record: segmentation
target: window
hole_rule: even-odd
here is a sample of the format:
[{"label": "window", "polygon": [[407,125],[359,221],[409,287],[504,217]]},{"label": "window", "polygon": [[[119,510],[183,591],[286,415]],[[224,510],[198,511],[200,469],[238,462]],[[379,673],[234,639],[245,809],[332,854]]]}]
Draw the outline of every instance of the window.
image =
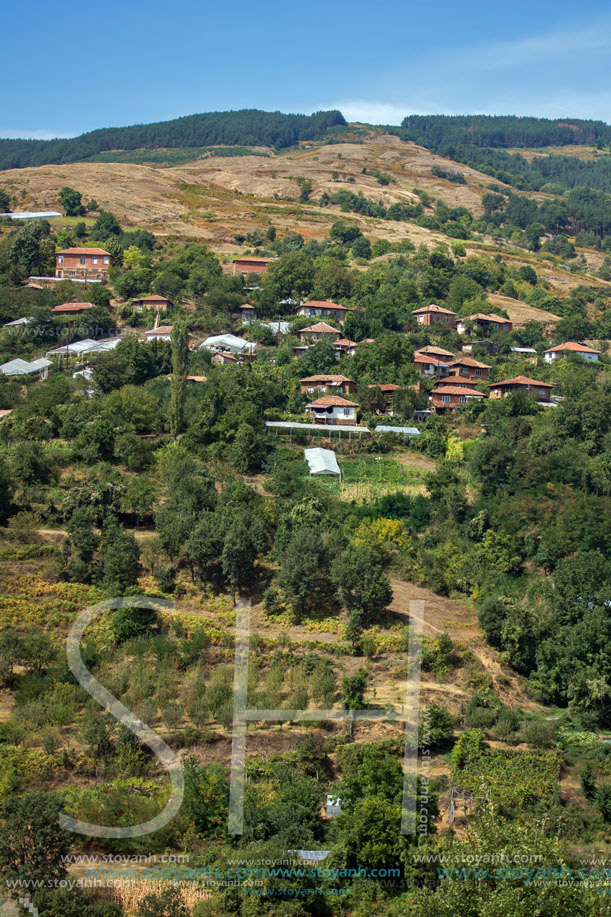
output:
[{"label": "window", "polygon": [[482,375],[482,370],[480,369],[476,369],[475,371],[475,375],[481,377]]},{"label": "window", "polygon": [[464,403],[466,403],[466,396],[461,396],[463,395],[459,396],[459,402]]},{"label": "window", "polygon": [[64,256],[62,255],[58,255],[58,263],[63,263],[64,261]]},{"label": "window", "polygon": [[69,271],[69,276],[74,277],[75,275],[75,271]]},{"label": "window", "polygon": [[448,395],[442,395],[442,402],[445,403],[450,403],[451,401],[451,397]]},{"label": "window", "polygon": [[105,264],[109,264],[109,256],[108,258],[107,256],[103,258],[103,263]]},{"label": "window", "polygon": [[344,408],[344,415],[347,416],[351,416],[352,409],[350,408]]},{"label": "window", "polygon": [[92,264],[97,264],[98,262],[98,258],[94,256],[92,256]]},{"label": "window", "polygon": [[82,265],[86,264],[86,256],[80,256],[79,261]]}]

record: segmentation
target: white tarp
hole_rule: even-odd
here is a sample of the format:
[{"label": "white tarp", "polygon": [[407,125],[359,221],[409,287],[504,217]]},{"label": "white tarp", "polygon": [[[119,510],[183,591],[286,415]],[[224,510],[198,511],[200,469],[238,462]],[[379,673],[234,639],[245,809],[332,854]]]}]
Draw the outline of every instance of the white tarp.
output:
[{"label": "white tarp", "polygon": [[246,353],[253,352],[256,348],[256,344],[247,341],[232,334],[228,333],[209,337],[201,344],[199,349],[206,349],[214,351],[223,350],[233,353]]},{"label": "white tarp", "polygon": [[336,475],[341,477],[341,473],[334,451],[318,447],[304,449],[304,456],[309,466],[311,475]]}]

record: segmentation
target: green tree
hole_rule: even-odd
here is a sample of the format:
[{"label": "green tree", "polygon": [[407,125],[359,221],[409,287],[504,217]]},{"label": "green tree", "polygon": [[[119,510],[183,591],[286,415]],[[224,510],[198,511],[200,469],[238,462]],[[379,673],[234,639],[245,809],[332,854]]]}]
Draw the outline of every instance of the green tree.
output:
[{"label": "green tree", "polygon": [[100,210],[99,215],[92,229],[91,235],[95,240],[103,242],[107,241],[111,237],[121,235],[121,228],[115,216],[110,211]]},{"label": "green tree", "polygon": [[339,599],[350,613],[357,613],[362,616],[363,621],[373,620],[385,610],[392,600],[393,594],[390,583],[384,572],[384,566],[379,553],[372,548],[365,546],[356,549],[352,547],[346,549],[335,558],[331,566],[331,578]]},{"label": "green tree", "polygon": [[300,525],[292,535],[286,548],[278,576],[278,584],[300,615],[309,607],[316,606],[327,592],[328,584],[328,558],[321,530],[308,525]]},{"label": "green tree", "polygon": [[5,190],[0,188],[0,212],[6,213],[10,212],[10,208],[11,200],[10,196]]},{"label": "green tree", "polygon": [[65,185],[58,194],[58,198],[60,205],[64,208],[66,216],[81,216],[86,212],[82,202],[82,194],[78,191]]},{"label": "green tree", "polygon": [[139,548],[133,533],[127,531],[121,526],[112,523],[104,529],[103,538],[104,555],[103,566],[103,584],[107,590],[121,591],[135,584],[140,573]]},{"label": "green tree", "polygon": [[215,837],[225,834],[229,800],[229,786],[225,770],[221,765],[213,763],[206,768],[201,767],[193,756],[185,760],[185,781],[184,812],[193,823],[198,833],[205,837]]},{"label": "green tree", "polygon": [[7,463],[4,458],[0,455],[0,523],[4,523],[11,513],[11,502],[14,491],[13,480]]},{"label": "green tree", "polygon": [[186,383],[188,368],[188,334],[185,324],[181,322],[173,327],[171,337],[172,361],[171,393],[170,400],[170,428],[175,440],[180,432],[184,429],[184,412],[186,396]]},{"label": "green tree", "polygon": [[45,884],[64,878],[67,873],[64,859],[70,849],[72,837],[60,827],[59,818],[60,804],[53,794],[35,790],[20,796],[7,796],[0,810],[0,874],[5,882],[7,879],[34,883],[39,880]]},{"label": "green tree", "polygon": [[365,706],[365,691],[367,684],[367,672],[362,669],[352,675],[343,677],[341,686],[343,697],[343,703],[344,709],[353,710],[363,709]]},{"label": "green tree", "polygon": [[150,636],[157,619],[155,609],[145,605],[141,606],[126,605],[113,612],[110,623],[110,631],[114,642],[118,644],[144,636]]},{"label": "green tree", "polygon": [[151,893],[145,896],[140,903],[136,912],[137,917],[190,917],[190,913],[189,909],[182,899],[182,895],[180,889],[176,887],[170,886],[158,893]]}]

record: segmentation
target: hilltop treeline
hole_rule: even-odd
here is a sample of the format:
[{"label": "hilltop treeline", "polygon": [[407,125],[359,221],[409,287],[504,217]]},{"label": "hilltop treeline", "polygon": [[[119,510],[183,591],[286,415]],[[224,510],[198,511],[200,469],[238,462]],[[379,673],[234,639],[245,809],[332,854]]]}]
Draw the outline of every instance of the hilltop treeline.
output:
[{"label": "hilltop treeline", "polygon": [[191,115],[167,121],[119,128],[103,128],[70,139],[38,140],[0,140],[0,169],[68,163],[83,160],[105,151],[122,150],[197,147],[213,145],[260,145],[282,149],[293,145],[299,141],[321,139],[329,128],[347,123],[340,111],[318,112],[312,115],[286,114],[252,109]]},{"label": "hilltop treeline", "polygon": [[571,119],[567,121],[528,117],[476,115],[458,116],[430,115],[408,115],[402,122],[401,126],[409,139],[426,146],[448,144],[501,148],[526,148],[583,144],[609,143],[611,139],[611,126],[601,121]]},{"label": "hilltop treeline", "polygon": [[591,160],[585,160],[572,156],[551,154],[527,159],[519,153],[507,151],[513,149],[585,144],[594,146],[601,151],[611,143],[611,127],[603,122],[572,119],[568,121],[502,116],[410,116],[403,120],[401,128],[396,131],[404,140],[411,140],[449,159],[466,164],[498,180],[522,190],[560,191],[581,186],[611,192],[611,158],[603,154]]}]

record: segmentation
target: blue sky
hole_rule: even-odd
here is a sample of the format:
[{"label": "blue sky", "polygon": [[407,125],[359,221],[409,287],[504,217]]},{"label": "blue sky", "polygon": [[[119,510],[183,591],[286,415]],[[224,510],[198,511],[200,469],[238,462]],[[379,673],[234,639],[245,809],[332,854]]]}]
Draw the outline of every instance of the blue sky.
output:
[{"label": "blue sky", "polygon": [[96,3],[67,0],[3,0],[1,18],[5,39],[0,60],[0,137],[38,137],[71,136],[95,128],[161,120],[197,112],[251,107],[305,113],[324,108],[340,108],[348,119],[397,124],[408,113],[488,113],[611,119],[611,9],[605,0],[587,0],[583,6],[561,0],[514,0],[511,5],[482,0],[366,3],[361,0],[312,0],[299,4],[269,0],[212,4],[206,0],[108,0]]}]

